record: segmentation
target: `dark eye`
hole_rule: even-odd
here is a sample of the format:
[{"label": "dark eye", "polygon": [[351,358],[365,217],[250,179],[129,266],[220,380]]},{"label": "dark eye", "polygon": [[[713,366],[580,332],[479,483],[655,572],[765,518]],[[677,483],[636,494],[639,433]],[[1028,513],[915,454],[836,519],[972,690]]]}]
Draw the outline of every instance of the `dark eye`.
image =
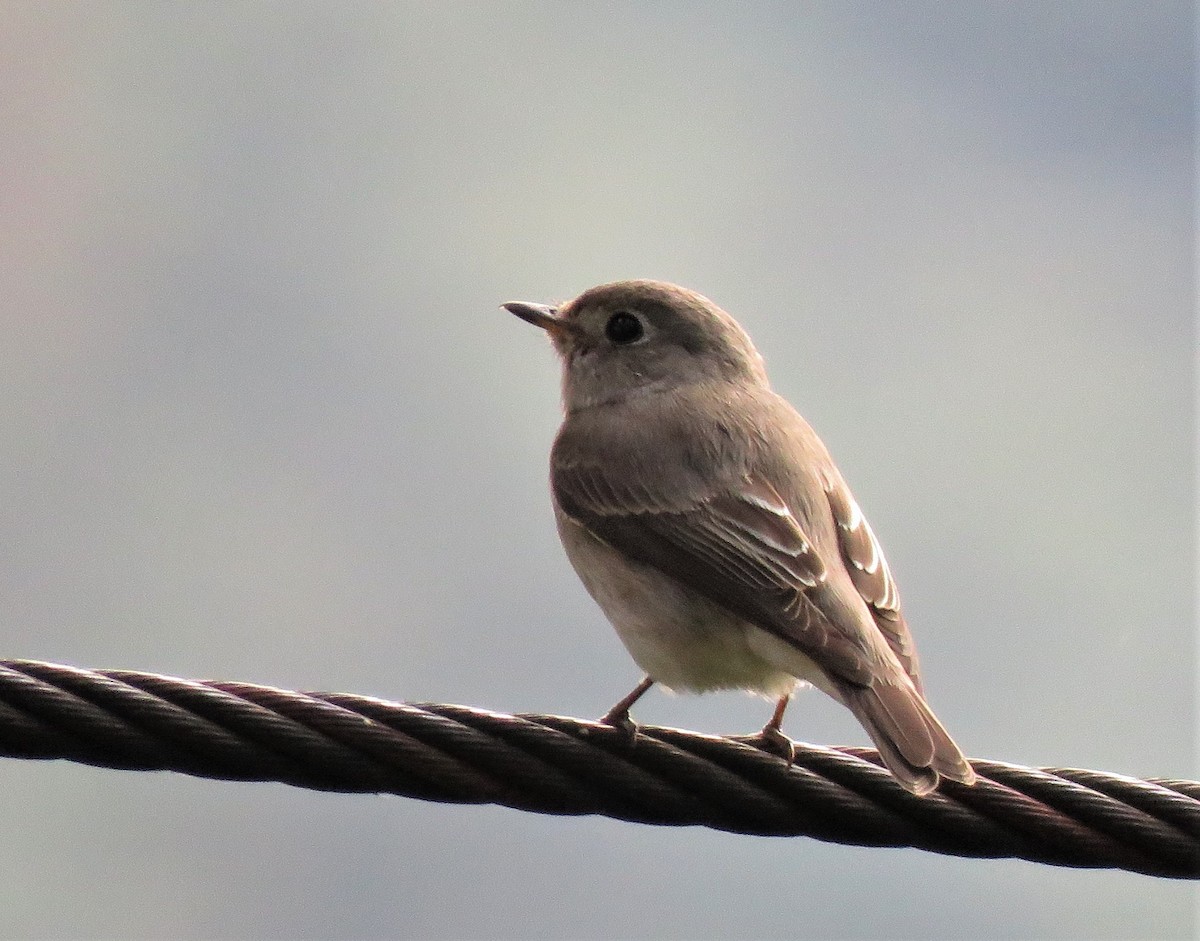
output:
[{"label": "dark eye", "polygon": [[632,343],[642,338],[644,334],[643,326],[639,318],[630,313],[622,311],[614,314],[609,318],[605,328],[605,332],[608,339],[615,344],[627,344]]}]

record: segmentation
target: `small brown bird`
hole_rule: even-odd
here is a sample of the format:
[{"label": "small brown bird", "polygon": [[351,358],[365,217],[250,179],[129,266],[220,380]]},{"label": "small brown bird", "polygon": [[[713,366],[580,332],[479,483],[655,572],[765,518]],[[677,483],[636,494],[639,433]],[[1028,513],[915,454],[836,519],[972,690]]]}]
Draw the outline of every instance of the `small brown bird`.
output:
[{"label": "small brown bird", "polygon": [[636,734],[628,710],[655,682],[679,691],[742,689],[777,699],[773,716],[754,740],[792,759],[793,744],[780,730],[784,710],[799,681],[810,683],[847,706],[864,726],[896,780],[917,795],[933,791],[941,775],[971,785],[976,774],[924,700],[917,656],[882,549],[823,444],[801,415],[770,389],[762,358],[736,320],[708,300],[686,288],[640,279],[596,286],[558,309],[530,303],[505,303],[505,309],[547,331],[562,360],[565,418],[552,449],[551,484],[559,533],[571,563],[647,677],[605,716],[605,721]]}]

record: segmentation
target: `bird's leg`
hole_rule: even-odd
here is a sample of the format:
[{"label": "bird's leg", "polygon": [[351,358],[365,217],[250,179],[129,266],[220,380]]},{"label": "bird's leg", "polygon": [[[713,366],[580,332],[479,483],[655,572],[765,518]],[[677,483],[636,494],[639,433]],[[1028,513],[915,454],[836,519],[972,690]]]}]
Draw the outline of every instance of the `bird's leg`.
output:
[{"label": "bird's leg", "polygon": [[790,767],[795,761],[795,745],[780,729],[785,710],[792,696],[788,694],[781,697],[777,702],[773,715],[758,734],[738,739],[739,740],[785,759]]},{"label": "bird's leg", "polygon": [[629,718],[629,710],[651,687],[655,682],[650,676],[646,676],[631,692],[620,700],[604,715],[600,721],[624,733],[631,746],[636,739],[637,725]]}]

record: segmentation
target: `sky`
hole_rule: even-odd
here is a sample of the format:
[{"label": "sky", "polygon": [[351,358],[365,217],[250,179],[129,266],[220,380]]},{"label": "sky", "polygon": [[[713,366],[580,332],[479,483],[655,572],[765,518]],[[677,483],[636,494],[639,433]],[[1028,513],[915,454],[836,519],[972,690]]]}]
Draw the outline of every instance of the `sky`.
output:
[{"label": "sky", "polygon": [[[561,554],[548,501],[547,455],[559,418],[557,365],[543,335],[498,308],[506,300],[561,302],[598,283],[637,276],[672,280],[704,293],[740,319],[764,354],[773,383],[822,434],[886,549],[920,651],[930,703],[969,755],[1023,764],[1076,766],[1145,777],[1197,777],[1193,8],[1179,2],[431,3],[7,3],[0,10],[0,656],[585,717],[599,717],[640,675]],[[1145,877],[578,819],[39,762],[0,761],[0,936],[168,938],[1192,938],[1198,929],[1194,887]],[[771,707],[739,693],[677,698],[653,691],[635,709],[636,719],[719,734],[755,731]],[[867,744],[847,711],[809,690],[790,709],[784,729],[803,742]]]}]

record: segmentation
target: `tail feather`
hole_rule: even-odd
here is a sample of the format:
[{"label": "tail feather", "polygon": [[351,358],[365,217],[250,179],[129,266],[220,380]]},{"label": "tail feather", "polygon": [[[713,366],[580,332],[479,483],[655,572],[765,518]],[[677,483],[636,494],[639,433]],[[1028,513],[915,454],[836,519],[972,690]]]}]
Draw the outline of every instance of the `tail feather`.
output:
[{"label": "tail feather", "polygon": [[936,789],[941,775],[966,784],[974,784],[976,775],[965,757],[911,683],[878,681],[868,687],[854,687],[841,690],[846,703],[864,727],[877,747],[886,766],[902,785],[915,794],[924,795]]}]

